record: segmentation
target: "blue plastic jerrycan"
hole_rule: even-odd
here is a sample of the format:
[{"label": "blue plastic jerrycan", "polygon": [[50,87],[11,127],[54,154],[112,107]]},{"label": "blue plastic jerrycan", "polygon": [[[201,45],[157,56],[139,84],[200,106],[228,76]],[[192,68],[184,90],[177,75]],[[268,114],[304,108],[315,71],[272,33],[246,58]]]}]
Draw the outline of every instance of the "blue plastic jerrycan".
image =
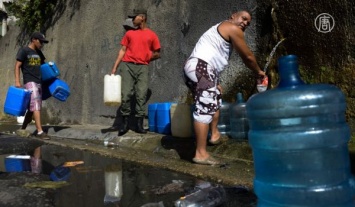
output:
[{"label": "blue plastic jerrycan", "polygon": [[53,181],[66,181],[70,178],[71,172],[70,168],[69,167],[65,167],[62,165],[58,165],[60,166],[55,167],[50,174],[50,179]]},{"label": "blue plastic jerrycan", "polygon": [[148,117],[149,131],[152,132],[157,132],[157,122],[156,115],[158,103],[153,103],[148,105]]},{"label": "blue plastic jerrycan", "polygon": [[164,134],[168,135],[171,134],[171,123],[170,112],[171,102],[165,102],[163,103],[158,103],[156,110],[156,125],[157,133]]},{"label": "blue plastic jerrycan", "polygon": [[52,96],[60,101],[65,102],[68,98],[70,95],[70,89],[68,85],[65,81],[61,80],[62,79],[55,78],[53,82],[49,85],[49,91]]},{"label": "blue plastic jerrycan", "polygon": [[4,112],[7,114],[15,116],[24,116],[29,105],[31,93],[32,92],[23,88],[18,88],[14,86],[10,86],[8,89],[4,105]]},{"label": "blue plastic jerrycan", "polygon": [[45,63],[41,65],[40,70],[41,68],[41,78],[43,82],[50,81],[54,79],[60,75],[60,72],[55,62],[50,61],[50,62]]},{"label": "blue plastic jerrycan", "polygon": [[354,181],[351,173],[348,146],[350,135],[350,130],[345,118],[346,103],[343,92],[335,86],[327,84],[305,84],[300,77],[298,69],[298,63],[296,55],[289,55],[278,58],[280,80],[277,88],[252,96],[247,102],[246,106],[250,129],[249,134],[249,142],[252,148],[255,168],[254,191],[258,198],[258,207],[275,206],[302,206],[306,207],[333,206],[341,207],[346,206],[354,206]]}]

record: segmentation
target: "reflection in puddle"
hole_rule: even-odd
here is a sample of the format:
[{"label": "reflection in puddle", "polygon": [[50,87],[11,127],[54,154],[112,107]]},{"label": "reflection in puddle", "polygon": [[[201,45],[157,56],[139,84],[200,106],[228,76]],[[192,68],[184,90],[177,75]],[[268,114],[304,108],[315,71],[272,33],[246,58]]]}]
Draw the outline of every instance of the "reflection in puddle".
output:
[{"label": "reflection in puddle", "polygon": [[[71,175],[67,181],[70,185],[57,190],[55,196],[55,206],[76,207],[98,207],[103,206],[107,207],[112,206],[126,207],[157,206],[163,206],[165,207],[174,206],[174,202],[183,196],[192,192],[199,181],[194,177],[166,170],[158,169],[120,160],[116,158],[112,158],[86,151],[50,145],[42,145],[43,173],[48,174],[57,166],[69,161],[82,161],[85,163],[71,167]],[[221,206],[255,206],[256,200],[255,196],[248,189],[241,187],[225,187],[227,196],[227,201]]]},{"label": "reflection in puddle", "polygon": [[120,162],[116,164],[107,165],[105,168],[105,192],[104,203],[106,204],[112,202],[118,202],[120,201],[123,194],[122,181],[122,163]]}]

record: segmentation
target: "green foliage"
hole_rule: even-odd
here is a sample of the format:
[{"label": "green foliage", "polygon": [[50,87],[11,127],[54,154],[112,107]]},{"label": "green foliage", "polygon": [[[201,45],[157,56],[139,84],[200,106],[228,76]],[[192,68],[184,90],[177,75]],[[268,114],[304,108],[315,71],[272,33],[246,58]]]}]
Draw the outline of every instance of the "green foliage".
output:
[{"label": "green foliage", "polygon": [[14,0],[14,2],[6,5],[6,7],[10,15],[13,15],[19,18],[18,24],[23,30],[31,32],[34,31],[39,31],[44,28],[46,23],[50,18],[53,14],[54,8],[55,8],[56,0]]}]

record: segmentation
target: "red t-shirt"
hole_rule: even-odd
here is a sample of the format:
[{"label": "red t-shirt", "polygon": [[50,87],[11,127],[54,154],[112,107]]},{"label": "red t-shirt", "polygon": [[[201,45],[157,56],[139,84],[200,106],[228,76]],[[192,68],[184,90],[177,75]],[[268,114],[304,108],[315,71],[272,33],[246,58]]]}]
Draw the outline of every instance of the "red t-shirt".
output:
[{"label": "red t-shirt", "polygon": [[126,46],[126,51],[122,61],[127,62],[131,62],[148,65],[152,56],[152,52],[156,50],[160,49],[160,43],[158,37],[152,30],[148,29],[144,29],[144,30],[139,29],[137,30],[131,30],[127,31],[123,38],[121,42],[121,45]]}]

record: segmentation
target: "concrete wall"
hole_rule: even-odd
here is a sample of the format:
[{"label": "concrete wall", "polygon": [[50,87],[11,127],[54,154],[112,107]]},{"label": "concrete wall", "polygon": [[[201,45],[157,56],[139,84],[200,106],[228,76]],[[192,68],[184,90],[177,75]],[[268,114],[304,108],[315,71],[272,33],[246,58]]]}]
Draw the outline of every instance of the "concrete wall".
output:
[{"label": "concrete wall", "polygon": [[[161,54],[162,58],[151,63],[150,68],[150,87],[151,95],[148,103],[154,102],[177,101],[185,102],[188,96],[187,89],[182,80],[182,70],[184,61],[188,57],[201,34],[211,26],[229,17],[231,11],[246,4],[255,8],[255,2],[251,1],[247,3],[242,1],[236,4],[229,0],[217,1],[201,0],[195,1],[173,0],[164,1],[130,0],[121,1],[113,0],[89,0],[85,1],[68,1],[58,7],[52,26],[46,32],[46,37],[51,41],[42,49],[48,61],[55,61],[61,72],[60,78],[69,84],[71,91],[69,99],[65,102],[60,102],[55,99],[51,98],[44,102],[49,122],[79,123],[83,124],[90,123],[111,124],[118,108],[103,106],[103,85],[104,75],[110,72],[120,47],[119,43],[124,33],[122,25],[127,13],[139,4],[148,9],[148,24],[159,36],[162,47]],[[15,38],[20,31],[12,27],[9,35],[0,41],[1,49],[1,79],[6,80],[0,84],[3,89],[14,83],[13,71],[16,53],[18,49]],[[224,74],[225,84],[236,78],[238,73],[245,72],[250,73],[234,54],[232,63],[233,67]],[[255,47],[255,29],[253,25],[247,33],[247,39],[253,49]],[[5,96],[5,90],[1,90],[0,98]]]},{"label": "concrete wall", "polygon": [[[89,123],[111,125],[116,115],[117,108],[104,106],[103,101],[103,85],[104,75],[110,73],[119,49],[119,43],[124,33],[122,25],[127,13],[138,5],[148,9],[148,26],[158,34],[161,41],[162,49],[162,58],[150,64],[150,87],[151,95],[148,103],[166,101],[187,102],[191,100],[182,79],[182,68],[184,62],[191,52],[198,38],[211,26],[227,18],[233,10],[243,8],[254,9],[252,25],[246,32],[247,43],[255,53],[262,68],[274,45],[282,38],[288,38],[277,50],[269,70],[273,88],[277,85],[277,68],[276,61],[278,56],[288,54],[295,54],[300,57],[301,73],[308,83],[316,83],[320,82],[335,84],[341,88],[347,96],[348,106],[347,116],[349,123],[354,126],[355,103],[354,94],[351,90],[354,64],[354,27],[352,23],[355,19],[354,10],[355,6],[353,0],[332,0],[325,4],[320,0],[310,2],[305,0],[294,2],[280,0],[242,1],[221,0],[217,1],[207,0],[88,0],[62,0],[58,5],[49,26],[46,35],[50,42],[43,50],[48,60],[55,61],[61,70],[60,78],[67,82],[71,89],[71,95],[66,102],[60,102],[52,98],[44,102],[44,123],[77,123],[84,124]],[[16,27],[10,27],[6,36],[0,39],[0,80],[0,108],[3,104],[7,88],[14,83],[14,76],[13,71],[16,53],[19,47],[18,43],[23,43],[24,34]],[[224,96],[225,101],[234,101],[234,97],[237,92],[243,92],[246,99],[256,92],[252,74],[243,64],[237,54],[233,53],[229,68],[222,74],[222,85],[225,89]],[[325,12],[334,15],[336,22],[336,26],[332,32],[325,34],[319,34],[314,26],[315,17],[319,14]],[[324,71],[321,76],[317,71]]]}]

